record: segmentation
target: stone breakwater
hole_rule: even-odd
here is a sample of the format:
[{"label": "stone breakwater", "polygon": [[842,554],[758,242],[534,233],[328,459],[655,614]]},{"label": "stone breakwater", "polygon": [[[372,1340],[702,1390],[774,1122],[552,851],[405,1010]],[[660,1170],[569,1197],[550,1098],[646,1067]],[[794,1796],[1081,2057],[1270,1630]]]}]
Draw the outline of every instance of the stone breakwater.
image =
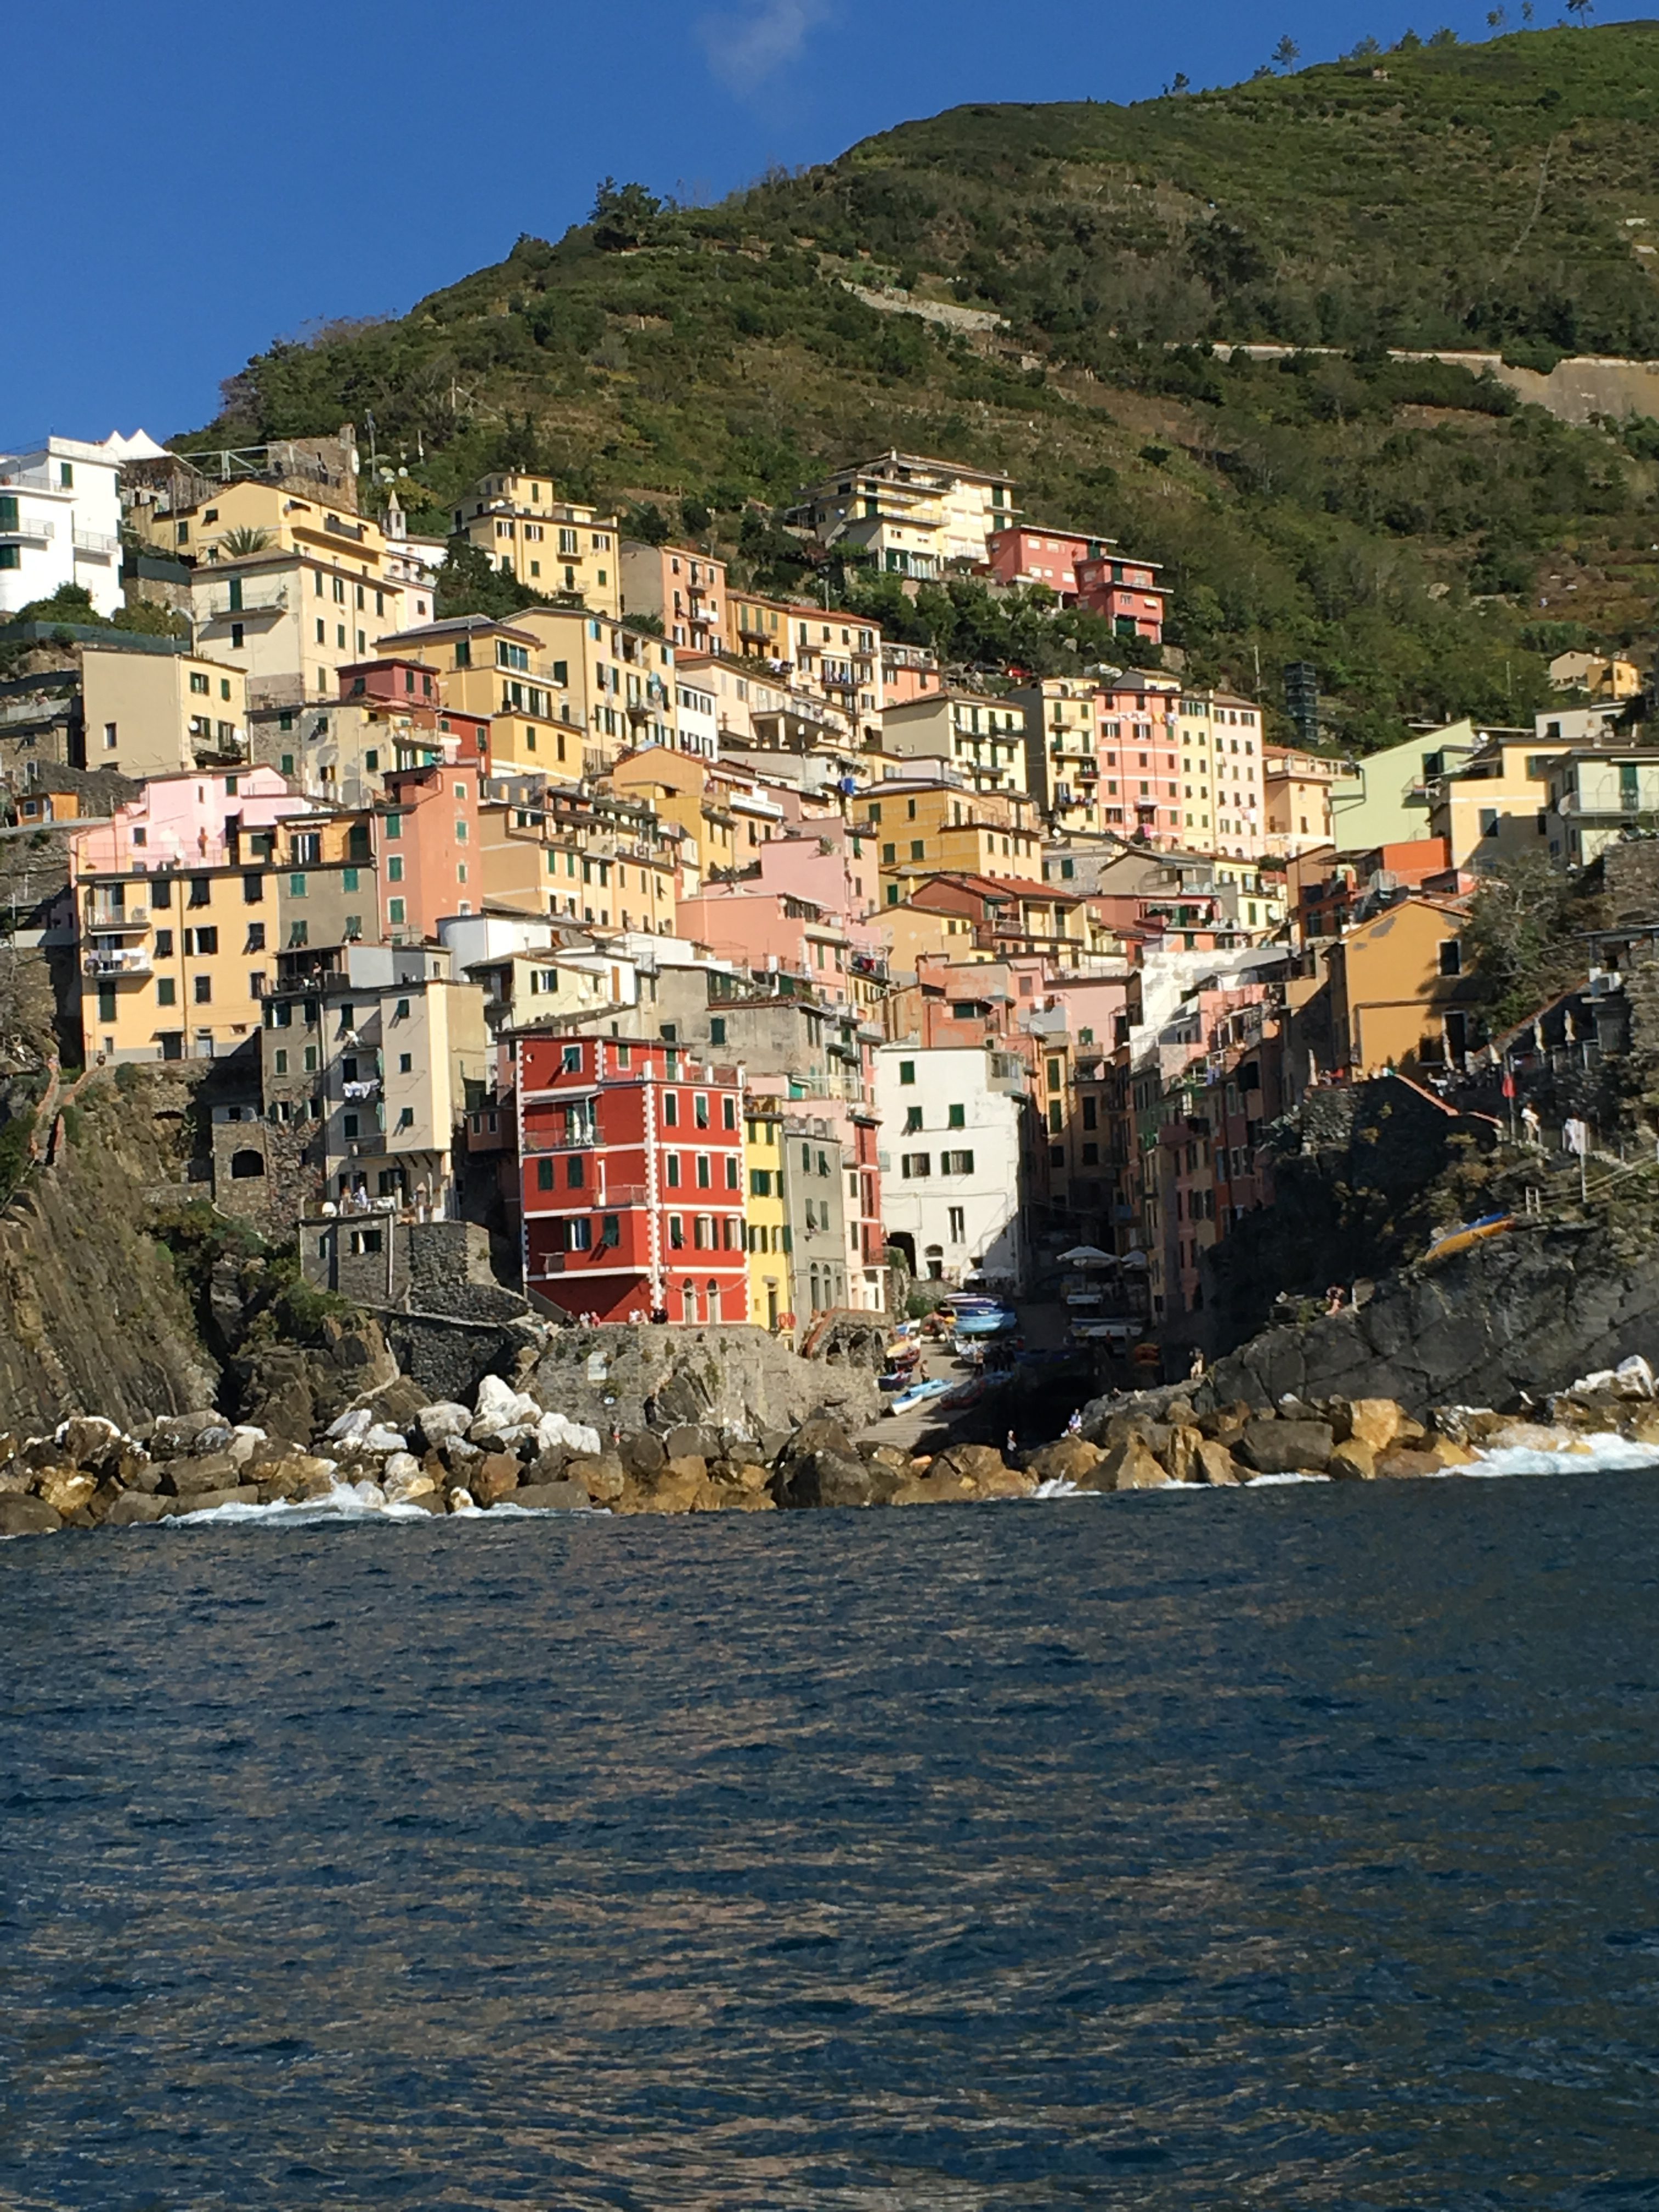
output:
[{"label": "stone breakwater", "polygon": [[1170,1389],[1096,1403],[1072,1434],[1012,1463],[987,1444],[954,1444],[930,1456],[852,1437],[827,1413],[759,1436],[689,1423],[605,1434],[487,1376],[472,1405],[426,1400],[405,1376],[332,1421],[308,1448],[209,1412],[162,1417],[129,1433],[101,1417],[72,1417],[47,1437],[8,1443],[0,1474],[0,1536],[46,1533],[65,1528],[130,1527],[239,1509],[380,1511],[401,1516],[580,1510],[629,1515],[884,1506],[1017,1499],[1042,1494],[1237,1486],[1294,1478],[1361,1482],[1528,1469],[1600,1456],[1659,1460],[1659,1404],[1647,1363],[1637,1358],[1517,1413],[1441,1407],[1419,1421],[1389,1398],[1243,1401],[1200,1411]]}]

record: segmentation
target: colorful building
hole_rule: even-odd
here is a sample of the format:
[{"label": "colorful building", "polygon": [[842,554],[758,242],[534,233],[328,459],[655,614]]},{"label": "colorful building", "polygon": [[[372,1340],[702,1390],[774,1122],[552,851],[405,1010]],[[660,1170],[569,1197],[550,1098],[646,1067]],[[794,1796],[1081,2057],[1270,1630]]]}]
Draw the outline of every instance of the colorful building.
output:
[{"label": "colorful building", "polygon": [[688,1325],[728,1324],[747,1321],[749,1266],[745,1233],[744,1091],[738,1069],[693,1060],[670,1044],[526,1033],[515,1040],[524,1282],[526,1291],[574,1318],[590,1312],[604,1321],[663,1319]]}]

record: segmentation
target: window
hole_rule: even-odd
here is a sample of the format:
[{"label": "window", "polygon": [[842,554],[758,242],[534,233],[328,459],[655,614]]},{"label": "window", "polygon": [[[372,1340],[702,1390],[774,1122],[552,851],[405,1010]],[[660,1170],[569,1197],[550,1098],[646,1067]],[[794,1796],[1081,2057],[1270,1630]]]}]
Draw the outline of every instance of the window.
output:
[{"label": "window", "polygon": [[709,1101],[707,1094],[699,1093],[694,1095],[694,1121],[696,1127],[705,1129],[710,1126]]},{"label": "window", "polygon": [[284,1075],[288,1073],[289,1062],[289,1055],[286,1048],[276,1048],[274,1052],[274,1072],[279,1075]]},{"label": "window", "polygon": [[249,924],[245,944],[245,953],[263,952],[265,949],[265,926],[262,923]]},{"label": "window", "polygon": [[157,1004],[163,1006],[173,1006],[176,1002],[176,987],[174,981],[168,978],[160,978],[157,981],[156,992]]},{"label": "window", "polygon": [[739,1162],[733,1152],[726,1157],[725,1170],[725,1181],[726,1188],[735,1190],[740,1188],[739,1176]]},{"label": "window", "polygon": [[1441,941],[1438,950],[1438,970],[1443,976],[1457,976],[1462,974],[1462,950],[1461,940],[1454,939]]},{"label": "window", "polygon": [[681,1160],[678,1153],[669,1153],[665,1156],[665,1177],[666,1186],[671,1188],[679,1188],[681,1181]]},{"label": "window", "polygon": [[722,1100],[722,1125],[726,1129],[735,1131],[738,1126],[737,1102],[735,1097],[728,1094]]},{"label": "window", "polygon": [[726,1024],[724,1018],[715,1017],[710,1019],[710,1041],[712,1044],[723,1045],[726,1042]]},{"label": "window", "polygon": [[902,1155],[901,1160],[901,1172],[903,1176],[914,1178],[928,1177],[931,1173],[931,1156],[926,1152]]},{"label": "window", "polygon": [[696,1183],[698,1188],[708,1188],[712,1187],[712,1158],[707,1153],[697,1153],[696,1157]]},{"label": "window", "polygon": [[191,878],[188,903],[191,908],[207,907],[211,902],[211,884],[210,878],[198,877]]},{"label": "window", "polygon": [[406,1053],[399,1055],[399,1073],[405,1074],[412,1073],[413,1066],[413,1055]]},{"label": "window", "polygon": [[555,1162],[550,1158],[544,1158],[537,1161],[537,1176],[538,1189],[544,1191],[552,1191],[555,1187]]},{"label": "window", "polygon": [[406,915],[405,902],[402,897],[394,897],[388,901],[388,921],[393,926],[405,923]]},{"label": "window", "polygon": [[663,1116],[665,1126],[676,1127],[678,1123],[678,1093],[667,1091],[663,1096]]},{"label": "window", "polygon": [[403,815],[401,811],[390,811],[385,817],[385,836],[389,841],[395,841],[401,838],[403,832]]},{"label": "window", "polygon": [[945,1152],[941,1157],[941,1172],[947,1175],[969,1175],[974,1172],[974,1155],[972,1151]]},{"label": "window", "polygon": [[211,977],[205,975],[198,975],[193,980],[193,1000],[197,1005],[210,1004],[212,999],[212,988]]},{"label": "window", "polygon": [[191,693],[199,696],[209,696],[210,689],[210,679],[204,672],[191,672],[189,678],[189,689]]},{"label": "window", "polygon": [[671,1249],[680,1249],[684,1248],[685,1243],[684,1217],[678,1214],[671,1214],[668,1218],[669,1241]]},{"label": "window", "polygon": [[960,1103],[953,1103],[949,1106],[947,1125],[951,1129],[961,1129],[965,1127],[965,1106]]},{"label": "window", "polygon": [[773,1171],[763,1170],[751,1170],[750,1175],[750,1189],[751,1196],[769,1197],[772,1194]]},{"label": "window", "polygon": [[388,855],[386,871],[388,882],[400,882],[404,880],[404,866],[403,856],[398,854]]},{"label": "window", "polygon": [[218,933],[216,927],[185,929],[183,933],[183,949],[187,955],[204,956],[216,955],[218,951]]},{"label": "window", "polygon": [[173,932],[170,929],[158,929],[155,933],[154,951],[156,959],[172,958],[173,952]]},{"label": "window", "polygon": [[965,1209],[960,1206],[952,1206],[948,1209],[949,1238],[951,1243],[960,1244],[965,1240]]},{"label": "window", "polygon": [[568,1220],[562,1224],[565,1249],[569,1251],[585,1252],[592,1248],[592,1224],[586,1218],[578,1218]]},{"label": "window", "polygon": [[360,1115],[355,1112],[345,1113],[343,1118],[343,1133],[348,1139],[355,1139],[360,1135]]},{"label": "window", "polygon": [[289,948],[303,947],[308,944],[308,922],[303,920],[297,920],[291,922],[288,939]]},{"label": "window", "polygon": [[617,1248],[620,1243],[620,1218],[617,1214],[611,1213],[602,1216],[600,1243],[602,1248]]},{"label": "window", "polygon": [[912,1060],[901,1060],[899,1064],[899,1079],[901,1085],[914,1085],[915,1082],[915,1063]]},{"label": "window", "polygon": [[561,1073],[580,1073],[582,1067],[581,1048],[580,1045],[565,1045],[562,1049],[561,1059]]},{"label": "window", "polygon": [[289,891],[290,897],[303,898],[307,896],[307,878],[304,873],[294,873],[289,877]]},{"label": "window", "polygon": [[567,1187],[573,1189],[585,1188],[585,1158],[579,1153],[574,1153],[567,1158]]}]

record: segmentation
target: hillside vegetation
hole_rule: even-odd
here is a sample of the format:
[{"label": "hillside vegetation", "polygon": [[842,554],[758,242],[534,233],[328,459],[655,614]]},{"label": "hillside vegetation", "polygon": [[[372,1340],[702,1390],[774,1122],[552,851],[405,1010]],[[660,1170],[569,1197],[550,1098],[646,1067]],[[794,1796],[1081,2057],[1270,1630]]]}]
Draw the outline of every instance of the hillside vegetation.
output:
[{"label": "hillside vegetation", "polygon": [[[769,179],[711,209],[663,208],[636,186],[601,189],[593,221],[551,244],[526,234],[505,260],[422,301],[405,317],[276,343],[228,382],[215,441],[318,433],[368,412],[428,496],[416,521],[441,530],[458,488],[498,461],[536,459],[578,496],[653,506],[721,543],[745,575],[785,588],[807,571],[767,514],[821,465],[894,443],[1008,469],[1032,518],[1105,533],[1168,565],[1176,606],[1170,636],[1198,674],[1277,691],[1280,664],[1305,657],[1320,666],[1337,743],[1373,745],[1416,714],[1516,721],[1543,699],[1543,658],[1579,637],[1626,642],[1645,635],[1659,568],[1659,423],[1571,429],[1462,368],[1389,361],[1386,348],[1480,347],[1546,368],[1564,350],[1659,356],[1659,180],[1648,148],[1659,109],[1659,26],[1635,24],[1404,47],[1239,86],[1141,103],[966,107],[880,135],[822,168]],[[837,574],[833,586],[981,665],[1024,648],[979,597],[958,590],[901,605],[890,591]],[[1310,349],[1272,363],[1212,355],[1221,340],[1265,340]],[[925,319],[928,307],[967,305],[1004,319],[982,332]],[[847,285],[903,295],[921,313],[878,312]]]}]

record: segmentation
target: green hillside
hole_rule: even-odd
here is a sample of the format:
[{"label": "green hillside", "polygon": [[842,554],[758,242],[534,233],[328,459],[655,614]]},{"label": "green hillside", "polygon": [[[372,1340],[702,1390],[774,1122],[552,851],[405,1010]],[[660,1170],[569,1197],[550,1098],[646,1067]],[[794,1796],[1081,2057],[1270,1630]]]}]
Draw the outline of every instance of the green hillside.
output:
[{"label": "green hillside", "polygon": [[[505,261],[422,301],[405,317],[275,344],[228,383],[214,441],[312,434],[367,415],[431,495],[421,520],[442,528],[453,491],[499,459],[537,458],[578,495],[691,512],[758,580],[785,587],[807,577],[797,549],[765,516],[819,465],[892,443],[997,465],[1017,475],[1028,514],[1110,535],[1168,565],[1177,605],[1171,637],[1200,674],[1273,688],[1283,660],[1319,664],[1341,743],[1379,743],[1412,714],[1516,720],[1542,696],[1542,658],[1571,637],[1641,642],[1659,579],[1659,423],[1571,430],[1463,369],[1387,361],[1385,347],[1483,347],[1546,368],[1564,350],[1659,356],[1659,185],[1648,137],[1659,117],[1659,26],[1635,24],[1404,47],[1232,88],[1139,104],[963,108],[868,139],[827,167],[764,182],[711,209],[661,208],[635,187],[600,193],[597,220],[552,245],[526,234]],[[1074,645],[959,589],[904,603],[872,579],[831,579],[965,660],[1062,659]],[[964,331],[863,304],[847,283],[1002,316],[1000,331]],[[1340,349],[1255,365],[1210,354],[1229,338]]]}]

